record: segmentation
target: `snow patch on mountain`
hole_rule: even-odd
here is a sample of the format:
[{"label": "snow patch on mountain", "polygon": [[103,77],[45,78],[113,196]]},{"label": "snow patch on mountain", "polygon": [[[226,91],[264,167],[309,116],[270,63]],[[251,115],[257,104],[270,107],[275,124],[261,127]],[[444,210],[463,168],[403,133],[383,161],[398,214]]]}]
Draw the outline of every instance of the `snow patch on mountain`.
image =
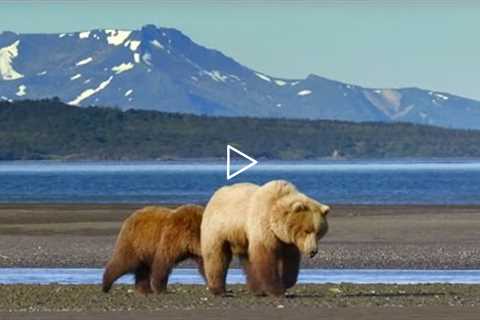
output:
[{"label": "snow patch on mountain", "polygon": [[90,35],[91,32],[90,31],[86,31],[84,32],[80,32],[79,34],[79,38],[82,39],[88,39]]},{"label": "snow patch on mountain", "polygon": [[151,54],[147,52],[148,53],[145,53],[142,57],[143,62],[148,65],[150,66],[152,65],[151,60]]},{"label": "snow patch on mountain", "polygon": [[10,102],[11,104],[13,101],[13,99],[9,99],[9,98],[5,96],[1,96],[0,99],[6,101]]},{"label": "snow patch on mountain", "polygon": [[75,75],[71,77],[70,76],[70,80],[72,80],[72,81],[77,79],[81,77],[82,76],[80,73]]},{"label": "snow patch on mountain", "polygon": [[18,56],[18,48],[20,41],[18,40],[12,44],[6,47],[0,49],[0,75],[3,80],[16,80],[25,76],[15,70],[12,65],[13,60]]},{"label": "snow patch on mountain", "polygon": [[157,40],[154,40],[150,41],[151,44],[156,47],[162,49],[164,49],[164,46]]},{"label": "snow patch on mountain", "polygon": [[257,77],[258,77],[263,80],[270,82],[271,82],[271,79],[265,75],[259,73],[255,73]]},{"label": "snow patch on mountain", "polygon": [[415,105],[409,105],[404,109],[391,116],[391,120],[392,119],[394,120],[402,117],[409,113],[409,112],[413,110],[414,106]]},{"label": "snow patch on mountain", "polygon": [[111,75],[108,79],[100,83],[96,88],[92,89],[88,89],[84,91],[72,101],[68,102],[68,104],[78,106],[82,101],[99,92],[103,90],[109,85],[113,78]]},{"label": "snow patch on mountain", "polygon": [[127,97],[133,93],[133,91],[134,90],[130,89],[126,91],[124,95],[126,97]]},{"label": "snow patch on mountain", "polygon": [[136,63],[140,63],[140,54],[138,53],[134,53],[133,58],[134,56],[134,62]]},{"label": "snow patch on mountain", "polygon": [[283,86],[287,84],[287,82],[282,80],[277,79],[276,81],[275,79],[275,83],[279,86]]},{"label": "snow patch on mountain", "polygon": [[140,45],[141,43],[141,41],[133,40],[129,40],[131,41],[127,41],[126,45],[128,45],[131,51],[136,51]]},{"label": "snow patch on mountain", "polygon": [[439,93],[436,93],[435,96],[444,100],[448,100],[448,97]]},{"label": "snow patch on mountain", "polygon": [[208,71],[204,70],[199,73],[202,74],[207,75],[215,81],[220,82],[225,82],[228,78],[228,76],[226,76],[220,73],[220,71],[216,70]]},{"label": "snow patch on mountain", "polygon": [[132,31],[124,30],[106,29],[105,32],[107,35],[107,40],[108,44],[116,46],[123,44],[130,35]]},{"label": "snow patch on mountain", "polygon": [[18,86],[18,91],[17,89],[16,95],[20,97],[25,96],[26,94],[27,87],[26,86],[22,84],[23,85]]},{"label": "snow patch on mountain", "polygon": [[310,90],[302,90],[298,92],[297,95],[302,96],[306,96],[311,94],[313,92]]},{"label": "snow patch on mountain", "polygon": [[119,65],[113,67],[110,69],[116,73],[116,74],[120,74],[121,73],[129,70],[133,68],[134,68],[134,64],[130,62],[126,63],[123,63]]},{"label": "snow patch on mountain", "polygon": [[81,66],[89,63],[94,60],[93,59],[92,57],[87,57],[89,58],[86,58],[77,62],[76,65],[77,66]]},{"label": "snow patch on mountain", "polygon": [[[429,90],[428,94],[437,98],[444,99],[442,100],[447,100],[450,98],[447,96],[436,92],[430,91]],[[433,100],[432,101],[433,103]]]},{"label": "snow patch on mountain", "polygon": [[36,74],[39,76],[42,76],[47,74],[47,71],[45,70]]}]

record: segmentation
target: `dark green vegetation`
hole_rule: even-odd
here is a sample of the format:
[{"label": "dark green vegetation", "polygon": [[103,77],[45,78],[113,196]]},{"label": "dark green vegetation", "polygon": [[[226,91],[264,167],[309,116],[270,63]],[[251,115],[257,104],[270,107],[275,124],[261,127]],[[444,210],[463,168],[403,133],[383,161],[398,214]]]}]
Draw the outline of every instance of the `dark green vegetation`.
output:
[{"label": "dark green vegetation", "polygon": [[360,158],[443,157],[467,158],[480,157],[480,131],[453,130],[412,124],[358,123],[331,121],[324,121],[240,118],[221,118],[131,110],[123,112],[117,109],[93,107],[81,108],[65,105],[57,99],[36,101],[0,102],[0,160],[35,159],[123,159],[127,160],[156,159],[223,158],[225,154],[226,144],[231,144],[259,159],[314,159],[331,157]]}]

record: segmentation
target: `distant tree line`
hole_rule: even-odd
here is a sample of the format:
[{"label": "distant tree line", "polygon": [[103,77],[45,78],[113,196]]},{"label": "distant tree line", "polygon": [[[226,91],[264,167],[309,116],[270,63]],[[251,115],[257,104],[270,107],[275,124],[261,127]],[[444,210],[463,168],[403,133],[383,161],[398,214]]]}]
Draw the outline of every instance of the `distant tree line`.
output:
[{"label": "distant tree line", "polygon": [[231,144],[256,158],[292,160],[330,158],[419,158],[428,157],[445,158],[480,158],[480,131],[457,130],[403,123],[360,123],[320,120],[301,120],[209,117],[135,110],[123,111],[111,108],[95,107],[80,108],[66,105],[57,99],[34,100],[27,100],[10,103],[6,101],[0,103],[0,160],[42,159],[135,160],[160,159],[209,159],[225,157],[226,144]]}]

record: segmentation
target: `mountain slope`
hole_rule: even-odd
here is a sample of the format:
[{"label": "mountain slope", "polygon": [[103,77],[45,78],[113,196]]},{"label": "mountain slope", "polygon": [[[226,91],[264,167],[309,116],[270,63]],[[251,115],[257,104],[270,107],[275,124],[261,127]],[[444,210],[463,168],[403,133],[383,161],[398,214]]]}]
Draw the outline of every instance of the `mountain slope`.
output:
[{"label": "mountain slope", "polygon": [[96,105],[117,106],[124,110],[133,108],[210,115],[320,119],[329,119],[353,121],[402,121],[458,128],[471,128],[480,129],[480,102],[444,93],[428,91],[415,88],[393,89],[369,89],[311,75],[304,79],[280,79],[252,70],[219,52],[196,44],[178,30],[148,25],[137,31],[115,30],[97,30],[64,34],[19,34],[7,32],[0,33],[0,100],[36,99],[57,96],[69,104],[80,106]]}]

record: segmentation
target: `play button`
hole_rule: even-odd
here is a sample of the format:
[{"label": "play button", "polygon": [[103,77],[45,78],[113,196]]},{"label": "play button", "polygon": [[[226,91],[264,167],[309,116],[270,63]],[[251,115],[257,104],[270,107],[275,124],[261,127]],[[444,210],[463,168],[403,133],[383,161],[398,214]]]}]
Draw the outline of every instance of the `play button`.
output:
[{"label": "play button", "polygon": [[[227,145],[227,180],[229,180],[236,176],[252,167],[258,163],[258,161],[235,148],[230,145]],[[231,151],[241,156],[249,161],[249,163],[238,170],[232,173],[231,172]]]}]

